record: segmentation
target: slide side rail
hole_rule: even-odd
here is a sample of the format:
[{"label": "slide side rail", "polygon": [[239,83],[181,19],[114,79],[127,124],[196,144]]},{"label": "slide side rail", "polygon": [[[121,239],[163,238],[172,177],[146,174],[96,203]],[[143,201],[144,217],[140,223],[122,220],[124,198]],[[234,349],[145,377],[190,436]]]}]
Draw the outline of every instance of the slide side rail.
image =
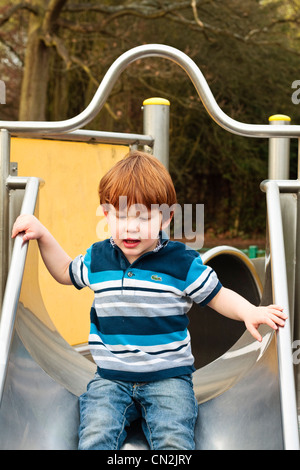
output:
[{"label": "slide side rail", "polygon": [[[3,301],[0,328],[0,405],[2,400],[9,358],[9,355],[14,328],[16,314],[24,271],[26,258],[28,247],[28,242],[23,243],[22,235],[18,235],[15,240],[5,291]],[[10,177],[7,183],[8,187],[21,189],[25,188],[25,192],[21,210],[21,214],[33,214],[35,209],[39,188],[40,180],[34,177],[26,178]]]},{"label": "slide side rail", "polygon": [[277,182],[271,180],[262,183],[261,188],[266,192],[270,247],[273,293],[273,300],[275,304],[281,305],[288,316],[285,327],[278,330],[277,337],[277,347],[279,374],[280,395],[281,401],[283,433],[284,443],[286,450],[299,450],[299,438],[295,383],[292,356],[292,350],[291,331],[289,317],[289,304],[287,278],[283,231],[280,200],[280,191]]}]

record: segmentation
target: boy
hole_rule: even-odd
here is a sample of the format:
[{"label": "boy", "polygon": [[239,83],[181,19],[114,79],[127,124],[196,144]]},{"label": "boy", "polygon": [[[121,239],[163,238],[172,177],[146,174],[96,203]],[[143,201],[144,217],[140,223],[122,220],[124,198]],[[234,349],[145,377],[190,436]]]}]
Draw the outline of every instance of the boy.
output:
[{"label": "boy", "polygon": [[152,450],[189,450],[194,448],[194,430],[198,407],[193,391],[191,375],[194,369],[189,336],[187,313],[194,301],[203,305],[207,304],[222,314],[231,318],[244,321],[248,329],[257,340],[262,341],[257,327],[264,322],[276,330],[278,326],[284,326],[286,317],[279,306],[256,307],[234,292],[221,286],[216,274],[210,267],[204,266],[198,253],[189,249],[182,243],[170,241],[163,236],[163,229],[167,228],[172,218],[172,208],[176,202],[176,194],[170,175],[162,164],[154,157],[141,152],[132,152],[114,166],[102,179],[99,186],[100,200],[112,234],[111,238],[94,244],[87,251],[86,255],[71,259],[42,224],[33,216],[20,216],[14,224],[12,236],[24,231],[23,240],[36,239],[43,259],[51,275],[61,284],[73,284],[79,289],[87,286],[94,290],[95,296],[91,312],[91,326],[89,340],[92,355],[97,365],[97,372],[80,399],[80,410],[79,449],[120,449],[126,437],[126,426],[141,415],[143,430]]}]

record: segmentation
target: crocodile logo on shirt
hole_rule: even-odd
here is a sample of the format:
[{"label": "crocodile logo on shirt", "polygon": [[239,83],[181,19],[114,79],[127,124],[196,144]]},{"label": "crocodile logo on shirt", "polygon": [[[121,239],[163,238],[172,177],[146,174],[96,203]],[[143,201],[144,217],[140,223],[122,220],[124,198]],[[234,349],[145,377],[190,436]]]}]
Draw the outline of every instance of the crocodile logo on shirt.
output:
[{"label": "crocodile logo on shirt", "polygon": [[154,273],[151,277],[152,280],[157,281],[162,281],[162,278],[159,276],[155,274]]}]

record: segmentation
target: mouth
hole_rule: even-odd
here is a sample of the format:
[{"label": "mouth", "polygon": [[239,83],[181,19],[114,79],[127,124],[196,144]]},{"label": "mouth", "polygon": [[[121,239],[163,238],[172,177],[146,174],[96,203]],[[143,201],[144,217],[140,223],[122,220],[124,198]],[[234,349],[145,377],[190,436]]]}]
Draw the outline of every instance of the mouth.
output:
[{"label": "mouth", "polygon": [[124,238],[123,243],[126,248],[133,248],[137,247],[140,243],[140,240],[136,239],[125,239]]}]

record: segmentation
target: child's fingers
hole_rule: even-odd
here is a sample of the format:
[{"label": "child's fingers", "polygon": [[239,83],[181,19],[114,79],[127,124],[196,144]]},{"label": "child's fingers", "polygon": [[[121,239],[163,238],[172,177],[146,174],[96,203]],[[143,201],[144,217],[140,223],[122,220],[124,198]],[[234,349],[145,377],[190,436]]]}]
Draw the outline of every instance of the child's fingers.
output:
[{"label": "child's fingers", "polygon": [[19,234],[25,231],[25,235],[23,236],[23,240],[25,241],[30,240],[36,238],[37,228],[36,220],[34,216],[29,216],[25,214],[18,217],[15,222],[12,229],[12,238],[14,238]]},{"label": "child's fingers", "polygon": [[276,305],[270,305],[266,308],[270,311],[271,311],[277,315],[282,316],[282,315],[285,316],[284,310],[282,306]]},{"label": "child's fingers", "polygon": [[278,328],[277,322],[272,320],[270,317],[267,317],[264,322],[266,324],[275,330],[279,329]]},{"label": "child's fingers", "polygon": [[246,322],[246,326],[248,330],[257,341],[262,342],[262,338],[258,331],[258,325],[265,324],[269,326],[274,330],[278,330],[278,327],[283,327],[287,318],[288,318],[284,311],[282,307],[277,305],[270,305],[267,307],[258,307],[257,311],[258,315],[254,318],[248,322]]},{"label": "child's fingers", "polygon": [[251,324],[246,326],[248,327],[247,328],[249,332],[256,340],[260,342],[262,341],[262,337],[255,326]]},{"label": "child's fingers", "polygon": [[284,311],[283,308],[275,306],[269,306],[268,310],[270,314],[276,317],[276,318],[280,318],[284,320],[288,318],[288,317]]},{"label": "child's fingers", "polygon": [[20,225],[19,223],[16,223],[13,225],[11,237],[14,238],[20,233],[25,230]]},{"label": "child's fingers", "polygon": [[284,311],[283,307],[276,305],[270,305],[267,307],[261,307],[264,311],[266,315],[269,315],[273,317],[271,318],[280,318],[284,320],[286,320],[288,317]]},{"label": "child's fingers", "polygon": [[270,310],[272,309],[269,308],[264,316],[263,322],[261,323],[265,323],[275,330],[277,330],[279,326],[283,327],[288,316],[281,311],[274,309]]},{"label": "child's fingers", "polygon": [[20,229],[24,226],[25,223],[25,220],[24,215],[20,215],[22,216],[18,216],[13,225],[12,232],[13,233],[17,233],[23,230]]},{"label": "child's fingers", "polygon": [[14,238],[19,234],[20,234],[26,231],[26,229],[21,227],[16,227],[12,232],[12,233],[11,237]]},{"label": "child's fingers", "polygon": [[273,321],[276,325],[283,326],[285,325],[285,319],[280,318],[276,316],[270,316],[271,321]]}]

